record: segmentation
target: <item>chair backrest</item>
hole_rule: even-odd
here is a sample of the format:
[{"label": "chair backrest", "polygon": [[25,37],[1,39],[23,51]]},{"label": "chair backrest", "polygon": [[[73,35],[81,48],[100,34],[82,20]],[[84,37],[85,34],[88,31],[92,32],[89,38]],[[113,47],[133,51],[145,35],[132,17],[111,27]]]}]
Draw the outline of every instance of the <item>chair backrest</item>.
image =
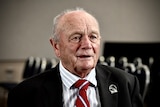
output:
[{"label": "chair backrest", "polygon": [[52,68],[52,64],[53,66],[51,59],[43,58],[42,59],[41,68],[40,69],[40,73],[42,73],[51,68]]},{"label": "chair backrest", "polygon": [[113,56],[108,56],[106,59],[107,64],[110,66],[115,67],[116,62],[115,61],[115,57]]},{"label": "chair backrest", "polygon": [[42,61],[40,57],[35,57],[35,66],[33,70],[33,74],[31,75],[35,75],[40,73],[40,72]]},{"label": "chair backrest", "polygon": [[41,58],[41,64],[40,73],[47,71],[47,70],[52,68],[56,66],[58,62],[59,61],[55,58],[47,59],[49,58]]},{"label": "chair backrest", "polygon": [[100,56],[98,60],[98,64],[99,63],[103,65],[107,65],[106,66],[109,64],[105,61],[105,57],[104,56]]},{"label": "chair backrest", "polygon": [[36,62],[35,58],[31,56],[32,57],[28,57],[25,63],[25,65],[23,73],[23,79],[30,77],[33,75],[33,70],[34,72]]},{"label": "chair backrest", "polygon": [[140,85],[140,92],[143,98],[144,99],[146,95],[147,90],[150,82],[150,71],[148,66],[143,64],[143,65],[136,67],[136,71],[134,75],[136,75],[138,78]]}]

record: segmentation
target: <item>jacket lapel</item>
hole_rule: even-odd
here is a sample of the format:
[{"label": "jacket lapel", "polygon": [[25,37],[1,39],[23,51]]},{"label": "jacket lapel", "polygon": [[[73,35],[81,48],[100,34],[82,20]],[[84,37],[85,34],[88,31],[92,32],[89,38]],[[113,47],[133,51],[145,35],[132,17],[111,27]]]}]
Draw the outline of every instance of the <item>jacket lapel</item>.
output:
[{"label": "jacket lapel", "polygon": [[115,91],[118,91],[117,86],[118,88],[117,84],[112,81],[111,72],[102,67],[97,66],[96,69],[97,75],[96,75],[98,86],[99,93],[101,105],[101,107],[117,107],[118,101],[117,103],[118,99],[118,92]]}]

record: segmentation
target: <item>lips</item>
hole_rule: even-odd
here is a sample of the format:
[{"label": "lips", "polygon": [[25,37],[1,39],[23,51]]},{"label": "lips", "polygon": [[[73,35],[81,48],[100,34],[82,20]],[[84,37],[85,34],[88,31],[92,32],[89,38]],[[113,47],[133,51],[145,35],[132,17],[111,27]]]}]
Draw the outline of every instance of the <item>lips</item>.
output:
[{"label": "lips", "polygon": [[94,56],[94,53],[90,51],[83,51],[85,52],[78,51],[76,54],[77,57],[80,58],[85,58],[83,59],[87,58],[90,58]]},{"label": "lips", "polygon": [[92,56],[90,55],[81,55],[77,57],[84,58],[88,58]]}]

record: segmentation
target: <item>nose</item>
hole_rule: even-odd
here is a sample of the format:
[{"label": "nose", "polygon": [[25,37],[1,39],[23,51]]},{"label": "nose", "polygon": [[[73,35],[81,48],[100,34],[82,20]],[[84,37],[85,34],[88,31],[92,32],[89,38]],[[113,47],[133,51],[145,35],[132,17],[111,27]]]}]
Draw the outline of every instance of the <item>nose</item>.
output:
[{"label": "nose", "polygon": [[81,48],[84,49],[90,49],[92,47],[91,42],[88,36],[84,36],[81,41]]}]

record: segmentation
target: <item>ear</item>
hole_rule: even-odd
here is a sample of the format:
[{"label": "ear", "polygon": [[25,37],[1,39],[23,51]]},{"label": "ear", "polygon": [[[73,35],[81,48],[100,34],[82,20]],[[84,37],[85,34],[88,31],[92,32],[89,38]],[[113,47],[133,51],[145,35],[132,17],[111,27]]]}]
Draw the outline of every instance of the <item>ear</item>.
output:
[{"label": "ear", "polygon": [[52,46],[57,57],[61,56],[60,55],[60,53],[59,44],[56,42],[55,42],[53,38],[50,38],[50,42]]}]

